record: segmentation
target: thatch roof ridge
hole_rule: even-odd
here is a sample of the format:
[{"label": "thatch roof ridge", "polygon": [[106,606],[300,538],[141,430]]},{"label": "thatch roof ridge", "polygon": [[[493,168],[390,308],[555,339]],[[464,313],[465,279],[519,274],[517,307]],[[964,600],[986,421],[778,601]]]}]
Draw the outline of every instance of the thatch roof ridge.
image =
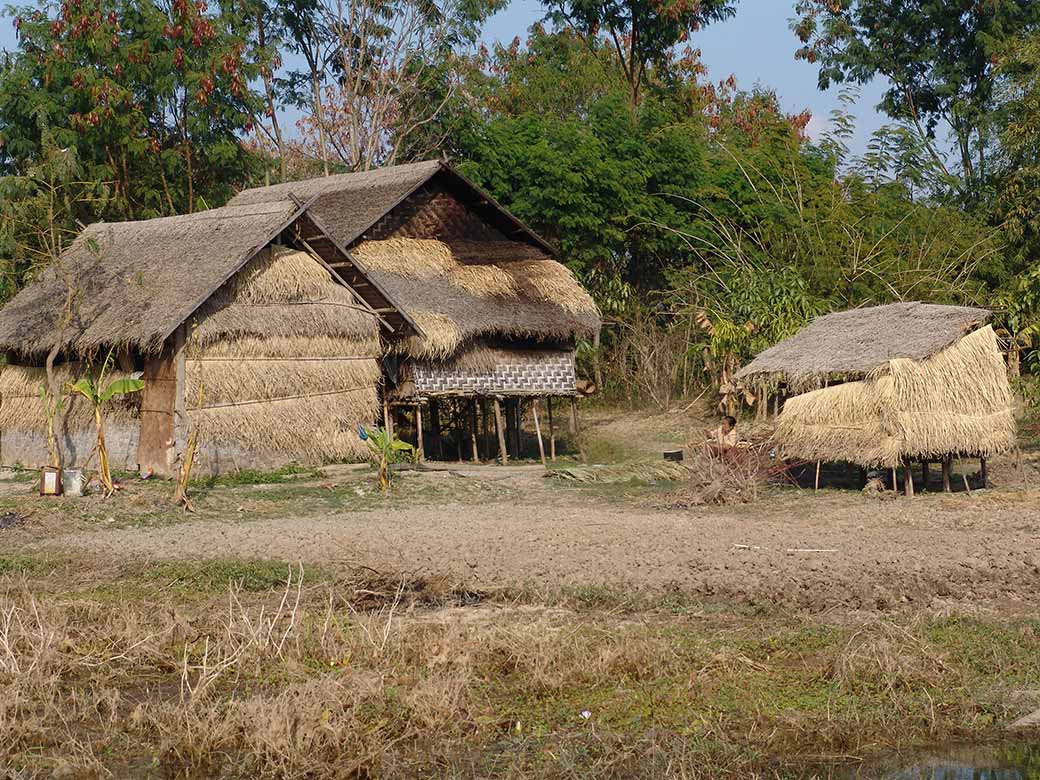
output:
[{"label": "thatch roof ridge", "polygon": [[[136,221],[90,224],[61,256],[61,265],[76,282],[75,315],[61,346],[80,355],[110,346],[130,346],[144,350],[154,350],[210,296],[262,248],[301,210],[291,201],[273,201],[260,204],[232,206],[191,214]],[[57,337],[67,293],[61,272],[53,265],[44,270],[0,310],[0,348],[30,356],[48,351]]]},{"label": "thatch roof ridge", "polygon": [[556,248],[508,210],[488,192],[443,160],[431,160],[388,166],[371,170],[325,176],[247,189],[238,193],[229,201],[229,205],[248,205],[285,199],[293,196],[304,199],[315,198],[314,210],[323,217],[342,245],[348,246],[360,238],[375,224],[435,176],[444,173],[471,193],[481,202],[492,209],[535,245],[550,254],[556,255]]},{"label": "thatch roof ridge", "polygon": [[808,384],[836,374],[849,378],[862,377],[895,359],[923,360],[944,349],[989,320],[991,312],[986,309],[915,302],[902,302],[885,305],[840,311],[818,317],[797,334],[765,350],[736,373],[735,379],[747,381],[781,378],[791,384]]}]

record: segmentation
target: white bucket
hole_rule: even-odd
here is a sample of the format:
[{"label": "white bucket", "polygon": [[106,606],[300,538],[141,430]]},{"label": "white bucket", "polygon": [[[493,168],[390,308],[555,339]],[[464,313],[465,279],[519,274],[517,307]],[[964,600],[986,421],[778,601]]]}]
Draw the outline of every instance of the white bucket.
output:
[{"label": "white bucket", "polygon": [[79,497],[83,495],[83,473],[81,469],[63,469],[63,488],[65,496],[75,497]]}]

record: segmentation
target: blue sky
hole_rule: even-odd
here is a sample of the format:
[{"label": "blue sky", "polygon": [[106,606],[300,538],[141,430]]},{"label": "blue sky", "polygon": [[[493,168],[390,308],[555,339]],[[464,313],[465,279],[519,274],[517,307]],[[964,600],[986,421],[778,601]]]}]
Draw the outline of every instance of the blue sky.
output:
[{"label": "blue sky", "polygon": [[[705,28],[694,37],[692,44],[700,49],[711,80],[716,82],[735,74],[740,86],[750,88],[756,84],[775,89],[785,110],[795,114],[807,108],[814,114],[808,129],[813,138],[826,128],[830,113],[838,104],[836,88],[822,93],[816,88],[816,71],[813,66],[793,59],[798,42],[788,26],[794,0],[738,0],[737,11],[732,19]],[[489,20],[484,31],[485,43],[508,42],[516,36],[525,37],[529,27],[544,15],[538,0],[511,0],[510,5]],[[853,110],[857,117],[857,136],[852,145],[853,153],[862,152],[870,133],[884,122],[874,109],[879,101],[883,87],[880,81],[862,87],[859,102]],[[0,48],[9,49],[15,46],[13,19],[0,18]]]}]

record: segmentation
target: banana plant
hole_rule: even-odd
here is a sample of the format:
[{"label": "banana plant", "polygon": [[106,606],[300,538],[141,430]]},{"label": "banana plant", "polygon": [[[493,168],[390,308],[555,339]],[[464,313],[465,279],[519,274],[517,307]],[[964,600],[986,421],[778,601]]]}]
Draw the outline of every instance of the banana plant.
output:
[{"label": "banana plant", "polygon": [[106,498],[115,492],[105,441],[104,411],[107,404],[115,398],[143,390],[145,384],[143,380],[136,378],[121,378],[105,384],[105,376],[111,362],[112,354],[110,350],[96,378],[90,373],[68,387],[69,391],[84,397],[93,408],[96,427],[97,441],[96,448],[99,464],[99,476]]},{"label": "banana plant", "polygon": [[384,492],[389,492],[391,485],[391,479],[390,464],[407,459],[414,460],[415,448],[410,444],[399,439],[383,427],[370,431],[363,426],[359,426],[359,436],[367,445],[378,467],[379,487]]}]

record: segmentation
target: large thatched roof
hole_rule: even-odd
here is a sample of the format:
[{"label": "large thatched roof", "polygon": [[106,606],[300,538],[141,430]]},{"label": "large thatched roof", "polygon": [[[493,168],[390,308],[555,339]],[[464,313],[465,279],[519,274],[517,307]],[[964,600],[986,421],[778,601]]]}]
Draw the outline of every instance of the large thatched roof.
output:
[{"label": "large thatched roof", "polygon": [[500,225],[506,233],[552,253],[552,246],[506,210],[488,193],[443,161],[424,161],[353,173],[335,175],[244,190],[231,199],[228,205],[241,206],[281,201],[292,195],[307,200],[313,199],[313,211],[318,214],[338,241],[346,248],[362,237],[387,214],[423,186],[436,179],[447,183]]},{"label": "large thatched roof", "polygon": [[845,461],[867,465],[897,466],[903,459],[938,459],[948,455],[988,455],[1009,450],[1015,443],[1015,417],[1006,369],[992,328],[985,325],[924,359],[895,358],[876,368],[867,378],[811,391],[788,399],[779,418],[775,438],[786,456],[810,460]]},{"label": "large thatched roof", "polygon": [[983,309],[909,302],[843,311],[819,317],[799,333],[766,350],[737,372],[736,379],[748,383],[782,381],[795,388],[818,385],[830,378],[858,379],[894,359],[922,360],[951,345],[989,319],[991,313]]},{"label": "large thatched roof", "polygon": [[[277,201],[247,206],[227,207],[189,215],[121,223],[95,223],[84,230],[62,256],[60,266],[75,285],[74,316],[64,335],[63,347],[74,353],[88,353],[107,346],[128,346],[144,350],[155,349],[208,298],[285,227],[299,208],[291,201]],[[0,348],[31,356],[48,351],[56,340],[64,314],[67,285],[56,264],[46,269],[0,311]]]},{"label": "large thatched roof", "polygon": [[423,336],[411,336],[397,346],[401,351],[418,358],[446,358],[483,337],[501,337],[548,342],[568,342],[576,337],[589,336],[600,326],[599,313],[591,297],[567,268],[540,251],[512,241],[486,247],[495,262],[463,262],[459,256],[465,251],[433,239],[394,238],[385,240],[360,242],[351,251],[370,277],[378,281],[421,328]]}]

